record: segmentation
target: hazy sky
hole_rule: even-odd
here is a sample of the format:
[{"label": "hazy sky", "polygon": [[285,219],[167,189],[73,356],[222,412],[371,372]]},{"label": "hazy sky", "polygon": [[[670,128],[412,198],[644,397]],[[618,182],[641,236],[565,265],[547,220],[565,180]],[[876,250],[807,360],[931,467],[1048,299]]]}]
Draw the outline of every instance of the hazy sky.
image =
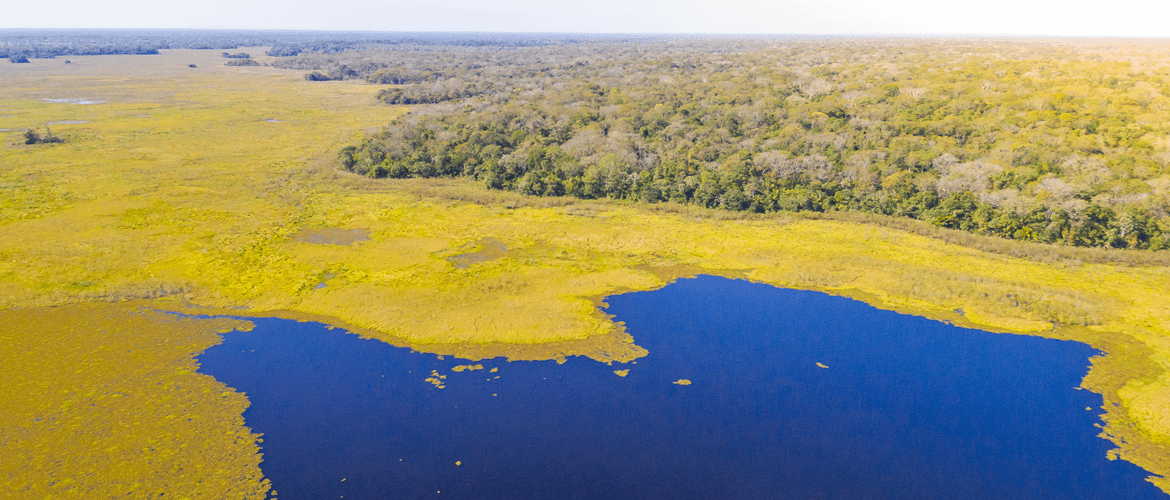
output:
[{"label": "hazy sky", "polygon": [[1170,36],[1170,3],[1166,0],[1047,1],[1027,0],[852,0],[833,1],[699,0],[338,0],[17,0],[3,7],[0,28],[228,28],[408,31],[495,31],[522,32],[663,33],[876,34],[1018,34],[1106,36]]}]

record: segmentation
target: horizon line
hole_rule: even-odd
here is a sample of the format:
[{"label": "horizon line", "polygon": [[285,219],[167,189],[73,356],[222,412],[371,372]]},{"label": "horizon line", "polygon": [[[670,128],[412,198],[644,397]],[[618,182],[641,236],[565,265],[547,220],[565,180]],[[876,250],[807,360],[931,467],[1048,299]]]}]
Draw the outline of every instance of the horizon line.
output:
[{"label": "horizon line", "polygon": [[1007,38],[1015,37],[1028,38],[1103,39],[1170,39],[1170,35],[1111,35],[1019,33],[831,33],[740,33],[718,32],[626,32],[544,31],[497,31],[443,30],[421,31],[390,29],[334,29],[195,27],[180,28],[176,27],[157,27],[153,28],[137,27],[42,27],[35,28],[0,27],[0,32],[7,31],[201,31],[224,32],[324,33],[339,34],[343,33],[380,34],[445,34],[480,35],[573,36],[625,36],[648,37],[678,36],[689,37],[801,37],[846,38],[852,37],[871,38]]}]

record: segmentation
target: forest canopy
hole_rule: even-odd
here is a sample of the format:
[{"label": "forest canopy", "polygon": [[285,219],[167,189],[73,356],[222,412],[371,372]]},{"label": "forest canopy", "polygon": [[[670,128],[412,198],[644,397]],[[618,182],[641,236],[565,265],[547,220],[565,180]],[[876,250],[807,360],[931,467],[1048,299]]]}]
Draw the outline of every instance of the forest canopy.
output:
[{"label": "forest canopy", "polygon": [[342,168],[372,178],[471,176],[489,188],[541,195],[683,203],[736,211],[858,211],[919,219],[939,226],[1020,240],[1098,247],[1164,249],[1170,246],[1170,135],[1170,60],[1156,43],[1067,40],[774,39],[760,38],[700,38],[586,41],[533,47],[399,46],[327,54],[319,52],[278,59],[273,66],[313,71],[308,79],[360,79],[389,86],[377,95],[387,104],[417,104],[408,114],[339,153]]}]

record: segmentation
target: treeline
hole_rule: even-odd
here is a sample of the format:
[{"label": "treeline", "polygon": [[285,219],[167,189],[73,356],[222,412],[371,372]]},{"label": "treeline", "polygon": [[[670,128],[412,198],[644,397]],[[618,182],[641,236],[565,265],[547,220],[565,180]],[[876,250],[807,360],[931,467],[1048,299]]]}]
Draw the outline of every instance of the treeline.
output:
[{"label": "treeline", "polygon": [[428,100],[375,135],[343,150],[338,159],[345,170],[373,177],[469,176],[489,187],[530,194],[684,203],[729,210],[768,211],[854,211],[915,218],[941,226],[1014,239],[1094,247],[1167,249],[1170,232],[1170,139],[1170,76],[1157,51],[1070,42],[971,40],[737,40],[623,43],[596,43],[491,53],[448,51],[400,53],[384,50],[386,65],[446,76],[438,82],[409,84],[384,90],[379,97],[397,101],[428,86],[477,84],[480,94]]},{"label": "treeline", "polygon": [[491,90],[491,85],[484,83],[475,84],[471,83],[463,83],[456,80],[430,85],[414,85],[380,90],[376,97],[387,104],[398,104],[402,105],[419,104],[430,104],[468,98],[484,94]]},{"label": "treeline", "polygon": [[266,54],[275,57],[289,57],[305,54],[338,54],[343,52],[376,48],[381,49],[416,50],[475,48],[499,49],[504,48],[541,47],[562,45],[607,39],[615,39],[614,35],[537,35],[513,33],[431,33],[424,32],[403,33],[348,33],[336,39],[324,40],[308,40],[296,42],[276,44]]},{"label": "treeline", "polygon": [[[312,42],[290,45],[277,45],[268,51],[267,55],[281,58],[272,64],[279,69],[309,70],[329,78],[305,78],[312,81],[362,79],[370,83],[393,84],[426,83],[452,77],[460,70],[474,70],[490,67],[502,68],[500,61],[526,56],[532,53],[531,49],[554,49],[564,47],[576,47],[588,51],[590,46],[662,41],[662,37],[648,36],[579,35],[551,35],[415,33],[394,37],[372,38],[339,42]],[[496,62],[483,62],[479,58],[489,58]],[[672,39],[699,39],[676,37]]]},{"label": "treeline", "polygon": [[[335,52],[366,45],[372,40],[395,40],[407,38],[408,34],[360,32],[247,30],[169,30],[65,29],[0,29],[0,58],[23,56],[27,58],[50,58],[71,55],[157,54],[159,50],[176,49],[203,49],[226,50],[257,46],[286,47],[289,53],[275,55],[294,55],[308,48],[315,49],[332,47]],[[411,34],[412,38],[429,39],[427,34]],[[434,35],[440,39],[447,35]]]},{"label": "treeline", "polygon": [[52,29],[44,30],[0,29],[0,57],[20,55],[30,58],[53,58],[66,55],[112,55],[119,54],[142,55],[158,54],[158,50],[179,48],[198,49],[232,49],[252,44],[271,37],[255,32],[223,30],[86,30]]},{"label": "treeline", "polygon": [[[389,68],[371,64],[361,64],[351,67],[346,64],[337,64],[330,67],[324,72],[316,70],[306,73],[304,77],[306,81],[328,81],[356,79],[360,78],[370,83],[399,85],[417,83],[432,83],[448,78],[444,73],[436,71],[416,71],[405,68]],[[291,62],[287,60],[277,60],[273,65],[281,69],[309,69],[318,68],[322,66],[318,64],[304,64],[300,62]]]},{"label": "treeline", "polygon": [[158,55],[160,47],[154,46],[129,43],[131,44],[102,45],[0,45],[0,57],[7,57],[11,60],[19,59],[23,62],[28,62],[29,58],[52,59],[58,56],[71,55]]},{"label": "treeline", "polygon": [[228,52],[223,52],[220,57],[230,59],[224,66],[261,66],[261,64],[251,58],[250,54],[241,52],[232,54]]}]

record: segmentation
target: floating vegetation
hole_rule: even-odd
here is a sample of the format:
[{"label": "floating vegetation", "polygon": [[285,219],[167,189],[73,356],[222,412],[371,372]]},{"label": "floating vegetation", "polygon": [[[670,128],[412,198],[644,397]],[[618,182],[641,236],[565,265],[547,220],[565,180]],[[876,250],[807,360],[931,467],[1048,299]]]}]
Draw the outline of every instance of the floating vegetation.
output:
[{"label": "floating vegetation", "polygon": [[457,372],[461,372],[467,370],[467,371],[482,370],[483,366],[480,364],[476,364],[474,365],[458,365],[451,368],[452,371]]},{"label": "floating vegetation", "polygon": [[442,389],[446,387],[443,381],[448,377],[440,374],[436,370],[432,370],[431,376],[425,379],[424,380],[439,389]]},{"label": "floating vegetation", "polygon": [[817,362],[816,365],[817,366],[821,368],[828,368],[828,366],[819,362]]},{"label": "floating vegetation", "polygon": [[622,377],[626,377],[629,373],[630,369],[625,369],[621,370],[615,370],[614,372],[617,376]]},{"label": "floating vegetation", "polygon": [[691,385],[692,383],[690,380],[686,379],[680,379],[674,382],[672,384],[686,386]]}]

